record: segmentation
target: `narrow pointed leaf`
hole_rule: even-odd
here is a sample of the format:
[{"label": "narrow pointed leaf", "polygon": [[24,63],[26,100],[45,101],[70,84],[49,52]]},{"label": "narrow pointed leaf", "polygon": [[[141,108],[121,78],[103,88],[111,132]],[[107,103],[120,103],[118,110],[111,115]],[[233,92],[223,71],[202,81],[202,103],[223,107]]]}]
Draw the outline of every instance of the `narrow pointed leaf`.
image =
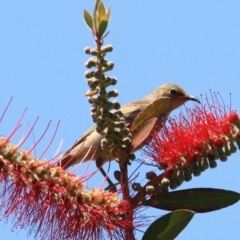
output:
[{"label": "narrow pointed leaf", "polygon": [[106,13],[106,15],[108,16],[108,20],[109,22],[111,11],[111,7],[109,7]]},{"label": "narrow pointed leaf", "polygon": [[136,149],[137,148],[141,148],[140,146],[147,138],[150,134],[152,130],[156,123],[157,119],[158,118],[152,118],[143,124],[142,128],[135,134],[134,135],[132,139],[132,150]]},{"label": "narrow pointed leaf", "polygon": [[101,18],[106,14],[104,5],[101,1],[98,6],[98,11],[100,19]]},{"label": "narrow pointed leaf", "polygon": [[165,215],[154,222],[152,223],[146,231],[142,239],[143,240],[164,240],[175,239],[179,234],[188,224],[194,215],[194,212],[187,210],[179,210]]},{"label": "narrow pointed leaf", "polygon": [[94,23],[96,31],[97,31],[98,27],[99,27],[99,23],[100,19],[99,20],[99,15],[98,11],[97,11],[94,16]]},{"label": "narrow pointed leaf", "polygon": [[169,111],[169,107],[170,99],[166,97],[163,97],[156,100],[151,104],[150,104],[141,112],[138,115],[134,120],[131,126],[131,132],[135,132],[139,130],[145,122],[152,118],[157,117],[161,114],[163,113],[167,113]]},{"label": "narrow pointed leaf", "polygon": [[96,0],[96,2],[94,8],[94,13],[97,12],[99,4],[101,1],[102,0]]},{"label": "narrow pointed leaf", "polygon": [[168,210],[171,211],[179,209],[188,209],[196,212],[197,213],[201,213],[213,211],[221,209],[229,206],[239,201],[240,197],[240,194],[236,192],[219,189],[205,188],[198,188],[200,189],[194,188],[196,189],[190,189],[171,192],[152,197],[151,199],[144,202],[143,205],[152,207],[164,210]]},{"label": "narrow pointed leaf", "polygon": [[99,22],[98,7],[98,6],[101,1],[102,0],[96,0],[96,1],[93,14],[93,19],[94,29],[95,27],[94,31],[96,31],[96,29],[98,29]]},{"label": "narrow pointed leaf", "polygon": [[90,29],[93,30],[93,21],[92,17],[87,10],[84,10],[84,18],[85,22]]},{"label": "narrow pointed leaf", "polygon": [[103,35],[108,25],[108,17],[106,14],[101,20],[97,29],[97,32],[100,37]]}]

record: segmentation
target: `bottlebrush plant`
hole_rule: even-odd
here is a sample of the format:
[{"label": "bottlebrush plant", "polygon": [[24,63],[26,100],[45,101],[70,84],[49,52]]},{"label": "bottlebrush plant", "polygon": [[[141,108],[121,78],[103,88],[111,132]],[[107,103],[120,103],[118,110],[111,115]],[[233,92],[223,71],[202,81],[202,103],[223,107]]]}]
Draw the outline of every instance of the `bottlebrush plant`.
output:
[{"label": "bottlebrush plant", "polygon": [[[111,98],[116,98],[118,94],[117,90],[107,90],[108,87],[118,84],[116,78],[107,75],[114,67],[114,63],[105,57],[114,49],[111,45],[103,45],[108,34],[107,29],[111,14],[111,8],[106,8],[101,0],[96,0],[93,15],[84,9],[84,19],[92,33],[96,47],[85,47],[85,53],[91,56],[85,64],[88,69],[85,73],[89,90],[86,95],[91,106],[91,115],[97,132],[103,135],[101,142],[101,149],[116,159],[119,169],[114,172],[115,178],[119,183],[111,185],[106,189],[100,188],[87,189],[87,180],[95,177],[95,173],[86,173],[79,177],[73,172],[67,171],[61,163],[61,157],[47,160],[35,157],[33,151],[38,142],[30,149],[22,151],[22,146],[32,131],[34,127],[27,132],[19,144],[12,143],[12,137],[18,131],[22,118],[13,130],[8,136],[0,136],[0,211],[3,218],[14,216],[14,227],[29,227],[29,233],[41,239],[121,239],[132,240],[136,239],[135,232],[142,226],[149,226],[142,236],[142,240],[159,239],[175,239],[178,235],[188,224],[196,213],[204,213],[221,209],[239,201],[240,194],[232,191],[208,188],[198,188],[183,190],[176,190],[184,181],[188,182],[200,175],[209,168],[213,168],[225,161],[240,148],[240,120],[237,111],[231,109],[220,103],[218,94],[211,93],[212,103],[202,99],[191,108],[186,108],[177,116],[168,118],[164,125],[160,127],[156,126],[157,118],[156,113],[165,112],[169,107],[169,98],[161,98],[144,108],[130,124],[126,121],[126,117],[121,111],[120,105],[116,100],[110,101]],[[152,171],[146,171],[146,180],[145,184],[140,184],[137,177],[132,177],[128,170],[132,168],[131,161],[137,161],[134,152],[140,149],[143,158],[138,160],[143,171],[146,163],[152,167]],[[141,211],[146,208],[150,208],[170,211],[169,213],[150,222],[141,216]],[[8,105],[0,118],[0,124],[7,111]],[[112,183],[109,176],[105,176],[105,181]],[[104,168],[104,161],[100,164],[99,169]],[[80,162],[76,167],[82,167],[84,163]],[[89,145],[89,151],[86,155],[93,149]]]}]

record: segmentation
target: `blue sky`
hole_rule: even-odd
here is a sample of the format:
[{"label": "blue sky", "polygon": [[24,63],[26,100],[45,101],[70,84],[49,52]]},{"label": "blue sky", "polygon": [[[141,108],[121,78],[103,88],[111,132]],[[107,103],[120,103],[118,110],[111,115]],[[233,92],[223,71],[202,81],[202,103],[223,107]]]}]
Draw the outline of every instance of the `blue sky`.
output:
[{"label": "blue sky", "polygon": [[[173,1],[127,1],[104,1],[107,6],[112,5],[112,16],[109,28],[110,33],[104,41],[113,45],[114,50],[107,58],[115,62],[115,68],[110,74],[118,78],[117,88],[120,94],[118,98],[122,104],[141,98],[163,83],[175,83],[181,86],[190,94],[198,96],[210,90],[220,93],[226,105],[230,103],[230,92],[232,108],[240,111],[240,97],[239,93],[240,77],[240,2],[235,0],[229,1]],[[45,157],[51,159],[63,138],[62,151],[67,150],[83,132],[92,125],[88,102],[84,95],[87,89],[84,73],[86,69],[84,64],[88,58],[82,50],[87,46],[94,46],[91,33],[84,24],[82,15],[83,9],[92,10],[94,1],[85,0],[79,1],[1,1],[0,2],[0,84],[1,88],[0,103],[0,113],[13,95],[13,101],[3,121],[0,125],[0,135],[8,135],[16,124],[25,108],[29,108],[22,123],[23,126],[13,138],[13,142],[17,143],[21,137],[28,122],[32,124],[39,115],[40,119],[34,129],[34,136],[30,136],[24,147],[29,149],[33,143],[44,131],[49,121],[52,120],[52,124],[44,139],[37,148],[35,153],[38,157],[46,147],[52,136],[57,122],[61,121],[55,140]],[[239,202],[231,207],[210,213],[202,214],[196,214],[186,229],[181,233],[177,239],[181,240],[193,238],[197,240],[204,239],[236,239],[240,237],[239,228],[239,217],[240,206]],[[220,162],[215,170],[208,170],[199,177],[194,179],[189,183],[184,183],[180,189],[199,187],[209,187],[226,189],[240,192],[239,180],[240,152],[236,152],[225,164]],[[11,220],[6,224],[3,219],[0,223],[1,237],[6,240],[25,240],[29,230],[19,229],[11,230]],[[99,186],[102,177],[98,175],[92,185]],[[154,210],[154,214],[162,215],[167,212]],[[139,240],[142,234],[136,233]],[[34,233],[28,239],[34,239]],[[191,107],[191,102],[186,104]],[[140,172],[144,177],[144,171]]]}]

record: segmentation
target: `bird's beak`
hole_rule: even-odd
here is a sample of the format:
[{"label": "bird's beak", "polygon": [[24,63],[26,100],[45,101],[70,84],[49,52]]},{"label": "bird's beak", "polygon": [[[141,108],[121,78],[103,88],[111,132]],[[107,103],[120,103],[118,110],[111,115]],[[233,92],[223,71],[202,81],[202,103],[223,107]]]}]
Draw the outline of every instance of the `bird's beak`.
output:
[{"label": "bird's beak", "polygon": [[201,103],[199,99],[193,96],[190,96],[188,95],[186,96],[187,100],[191,100],[199,103],[200,104]]}]

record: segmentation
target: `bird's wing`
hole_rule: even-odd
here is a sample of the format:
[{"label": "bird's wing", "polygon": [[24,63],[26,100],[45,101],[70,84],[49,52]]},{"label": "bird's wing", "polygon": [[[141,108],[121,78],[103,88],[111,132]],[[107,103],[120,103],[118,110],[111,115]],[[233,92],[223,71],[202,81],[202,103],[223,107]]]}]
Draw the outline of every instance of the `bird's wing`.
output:
[{"label": "bird's wing", "polygon": [[123,113],[125,117],[125,120],[127,124],[131,124],[134,119],[149,103],[149,101],[144,99],[143,100],[139,100],[134,102],[132,102],[121,107],[121,109],[120,109]]}]

